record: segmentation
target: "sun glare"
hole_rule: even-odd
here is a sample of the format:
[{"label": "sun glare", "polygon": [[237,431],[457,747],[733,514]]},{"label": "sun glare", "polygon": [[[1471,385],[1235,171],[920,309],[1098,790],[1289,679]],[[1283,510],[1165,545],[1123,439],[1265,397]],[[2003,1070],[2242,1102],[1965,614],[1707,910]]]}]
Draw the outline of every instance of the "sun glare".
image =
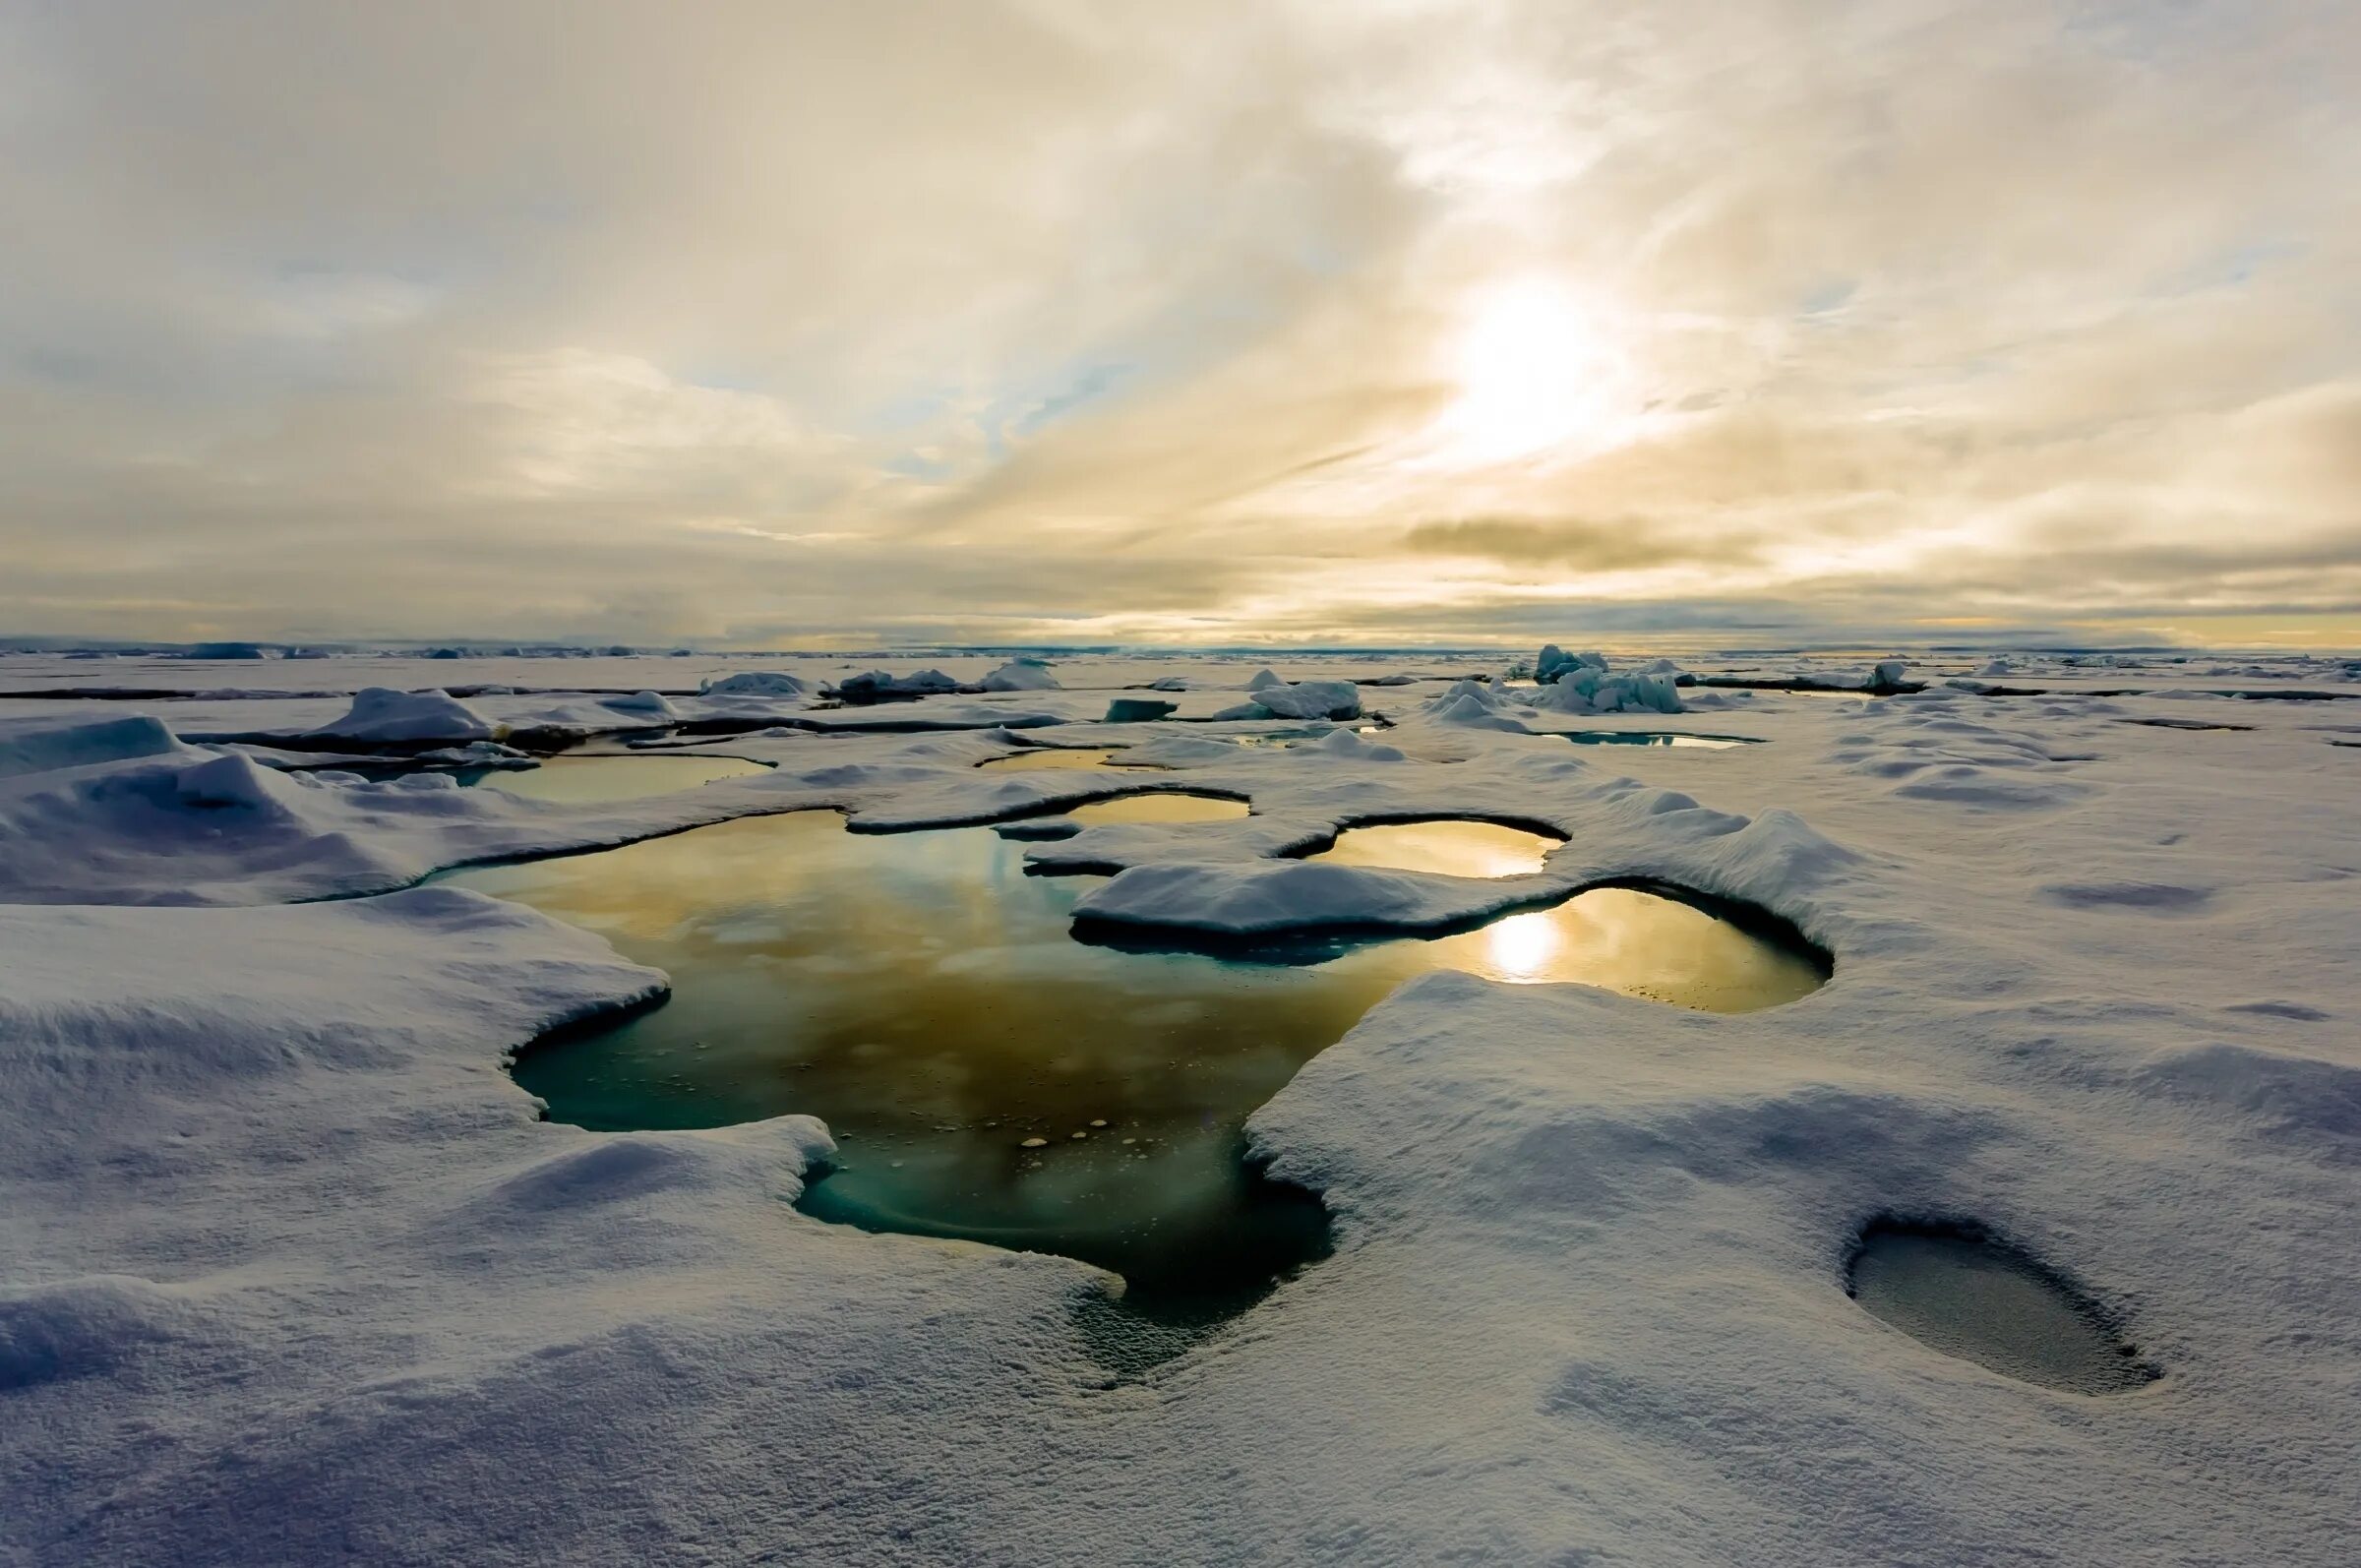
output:
[{"label": "sun glare", "polygon": [[1458,342],[1452,366],[1461,393],[1440,421],[1450,456],[1462,462],[1492,462],[1524,457],[1601,435],[1608,413],[1614,361],[1591,312],[1563,286],[1545,278],[1527,278],[1495,286],[1478,299]]}]

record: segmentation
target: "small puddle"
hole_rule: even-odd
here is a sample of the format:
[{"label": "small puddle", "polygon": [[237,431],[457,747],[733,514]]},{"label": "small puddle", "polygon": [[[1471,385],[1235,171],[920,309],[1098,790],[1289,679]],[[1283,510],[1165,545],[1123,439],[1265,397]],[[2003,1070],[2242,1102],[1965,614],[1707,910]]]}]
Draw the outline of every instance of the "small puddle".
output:
[{"label": "small puddle", "polygon": [[2114,1393],[2144,1386],[2161,1374],[2107,1331],[2100,1314],[2064,1281],[2019,1251],[1969,1229],[1882,1221],[1865,1229],[1847,1268],[1846,1291],[1872,1315],[1936,1350],[2024,1381],[2083,1394]]},{"label": "small puddle", "polygon": [[1349,828],[1339,834],[1333,846],[1306,859],[1371,868],[1427,872],[1469,877],[1496,877],[1540,873],[1545,854],[1564,840],[1484,820],[1455,819],[1387,823]]},{"label": "small puddle", "polygon": [[1746,738],[1697,735],[1670,732],[1621,731],[1561,732],[1565,740],[1578,745],[1604,745],[1723,750],[1759,743]]},{"label": "small puddle", "polygon": [[[1021,848],[984,827],[884,834],[847,832],[834,812],[741,819],[607,851],[456,872],[438,879],[525,903],[603,935],[627,957],[666,969],[675,988],[666,1004],[522,1053],[514,1076],[561,1120],[598,1129],[705,1127],[799,1112],[823,1117],[842,1143],[839,1166],[811,1184],[799,1207],[827,1221],[1077,1256],[1125,1276],[1123,1304],[1096,1312],[1091,1342],[1117,1365],[1155,1360],[1254,1302],[1291,1269],[1326,1254],[1328,1222],[1316,1196],[1263,1177],[1245,1162],[1244,1118],[1406,978],[1443,966],[1512,981],[1580,980],[1689,1006],[1732,1010],[1786,1001],[1821,983],[1814,963],[1674,900],[1610,888],[1439,940],[1393,939],[1277,963],[1198,953],[1141,953],[1073,939],[1072,906],[1099,878],[1027,875]],[[1153,793],[1101,803],[1129,812],[1244,811],[1242,804]]]},{"label": "small puddle", "polygon": [[1080,805],[1063,814],[1088,826],[1115,823],[1190,823],[1241,819],[1250,814],[1246,803],[1216,796],[1179,792],[1150,792],[1115,797]]},{"label": "small puddle", "polygon": [[733,757],[696,756],[603,755],[548,758],[532,769],[466,769],[454,774],[459,785],[492,789],[524,799],[568,805],[600,804],[661,795],[729,778],[757,775],[770,771],[764,764]]}]

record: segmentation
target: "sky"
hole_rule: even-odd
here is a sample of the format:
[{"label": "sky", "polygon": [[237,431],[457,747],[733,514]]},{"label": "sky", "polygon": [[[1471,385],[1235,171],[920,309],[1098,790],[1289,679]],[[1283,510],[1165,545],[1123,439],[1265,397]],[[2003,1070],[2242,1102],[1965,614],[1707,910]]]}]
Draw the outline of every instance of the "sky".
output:
[{"label": "sky", "polygon": [[812,647],[901,642],[1399,645],[1560,641],[2063,640],[2361,646],[2361,8],[2341,0],[781,0],[657,4],[0,0],[0,633],[165,639],[474,637]]}]

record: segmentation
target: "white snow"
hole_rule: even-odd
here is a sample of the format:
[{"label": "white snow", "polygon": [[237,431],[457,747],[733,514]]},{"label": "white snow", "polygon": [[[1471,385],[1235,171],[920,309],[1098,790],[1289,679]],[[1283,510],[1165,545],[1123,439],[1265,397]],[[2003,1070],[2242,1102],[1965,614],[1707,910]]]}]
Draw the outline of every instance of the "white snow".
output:
[{"label": "white snow", "polygon": [[356,742],[394,743],[427,741],[465,742],[497,738],[495,726],[477,710],[438,690],[408,693],[373,686],[357,692],[345,715],[311,732],[317,736]]},{"label": "white snow", "polygon": [[670,701],[661,694],[651,691],[641,691],[636,694],[606,697],[605,702],[606,707],[654,723],[671,723],[681,717]]},{"label": "white snow", "polygon": [[[2340,664],[2008,653],[2017,698],[1948,690],[1993,655],[1921,661],[1928,692],[1882,697],[1681,691],[1757,745],[1723,751],[1568,746],[1564,690],[1677,673],[1575,662],[1532,693],[1469,683],[1357,689],[1392,728],[1239,747],[1254,723],[1098,724],[1110,692],[1185,672],[1189,693],[1240,694],[1241,661],[1061,660],[1062,689],[1000,701],[960,694],[807,717],[787,691],[686,694],[711,664],[601,658],[598,687],[795,710],[802,727],[712,742],[773,771],[611,807],[554,807],[433,781],[285,773],[189,735],[286,732],[289,713],[359,743],[486,740],[492,727],[604,704],[573,688],[451,702],[485,733],[425,735],[404,693],[352,702],[369,735],[326,722],[407,660],[250,661],[258,695],[221,694],[192,662],[91,661],[76,678],[189,693],[169,700],[15,697],[0,710],[0,1559],[14,1562],[1644,1563],[2349,1563],[2361,1408],[2361,709]],[[1205,1347],[1139,1380],[1110,1378],[1070,1316],[1105,1281],[1071,1261],[824,1226],[787,1207],[829,1134],[809,1116],[697,1132],[596,1133],[541,1121],[500,1060],[540,1031],[660,986],[592,934],[454,888],[390,890],[443,864],[612,844],[746,814],[830,805],[870,828],[1006,819],[1140,788],[1143,782],[1248,797],[1236,822],[1095,825],[1028,855],[1120,868],[1084,901],[1101,919],[1214,932],[1429,926],[1610,878],[1660,878],[1768,907],[1836,954],[1832,984],[1790,1006],[1722,1018],[1589,990],[1434,974],[1402,988],[1255,1114],[1249,1132],[1279,1172],[1326,1194],[1340,1248]],[[1846,1298],[1844,1247],[1883,1211],[1978,1218],[2071,1276],[2166,1375],[2110,1399],[2040,1390],[1930,1350]],[[1535,821],[1568,836],[1534,877],[1467,880],[1287,859],[1354,821],[1455,814]],[[1016,722],[1170,771],[978,772]],[[1682,653],[1697,676],[1866,683],[1837,658]],[[49,656],[0,665],[7,691],[69,686]],[[1283,661],[1290,690],[1393,666]],[[1667,727],[1645,703],[1596,725]],[[508,684],[536,661],[479,661]]]}]

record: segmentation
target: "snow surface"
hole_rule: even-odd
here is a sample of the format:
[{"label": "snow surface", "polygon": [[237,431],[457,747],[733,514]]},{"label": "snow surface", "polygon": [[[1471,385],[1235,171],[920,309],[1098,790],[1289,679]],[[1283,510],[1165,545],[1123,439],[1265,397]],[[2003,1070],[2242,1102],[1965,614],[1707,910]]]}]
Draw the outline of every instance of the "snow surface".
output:
[{"label": "snow surface", "polygon": [[[1711,730],[1771,743],[1723,751],[1572,747],[1541,694],[1443,681],[1499,664],[1442,660],[1415,685],[1361,689],[1383,734],[1207,722],[1244,685],[1245,661],[1061,660],[1061,690],[814,712],[796,691],[695,694],[713,660],[419,661],[438,691],[455,668],[621,667],[464,700],[514,730],[654,691],[687,718],[721,700],[797,722],[670,742],[775,763],[767,774],[594,808],[279,766],[198,734],[278,732],[299,703],[333,718],[400,660],[250,660],[252,697],[191,661],[187,698],[19,697],[0,711],[0,1561],[37,1563],[1241,1562],[2349,1564],[2361,1476],[2361,682],[2339,661],[2008,655],[2010,697],[1951,690],[2000,650],[1914,665],[1926,693],[1874,698],[1715,692]],[[828,1135],[809,1116],[704,1132],[601,1134],[540,1121],[500,1061],[544,1028],[648,995],[662,983],[586,933],[456,888],[392,889],[460,861],[605,845],[748,814],[830,805],[870,828],[1026,818],[1148,786],[1247,797],[1239,821],[1089,826],[1029,856],[1120,871],[1085,901],[1098,916],[1184,932],[1435,924],[1604,879],[1655,877],[1765,906],[1834,952],[1832,984],[1787,1007],[1725,1018],[1571,986],[1511,987],[1445,972],[1410,982],[1254,1116],[1255,1143],[1335,1212],[1340,1249],[1199,1350],[1144,1377],[1110,1377],[1072,1315],[1105,1279],[1069,1260],[827,1227],[787,1207]],[[1863,1312],[1842,1290],[1849,1238],[1882,1212],[1978,1219],[2076,1281],[2165,1376],[2106,1399],[2037,1389],[1933,1351]],[[1567,834],[1536,877],[1477,881],[1294,861],[1354,821],[1472,813]],[[1165,772],[978,772],[1016,725],[1159,764]],[[1155,724],[1099,724],[1110,692],[1174,677],[1206,703]],[[0,660],[10,691],[125,684],[111,661]],[[1843,684],[1835,661],[1682,654],[1679,670]],[[1391,656],[1294,667],[1300,682],[1391,672]],[[1642,710],[1581,727],[1679,729],[1687,717]],[[837,683],[848,667],[814,658],[795,678]]]}]

